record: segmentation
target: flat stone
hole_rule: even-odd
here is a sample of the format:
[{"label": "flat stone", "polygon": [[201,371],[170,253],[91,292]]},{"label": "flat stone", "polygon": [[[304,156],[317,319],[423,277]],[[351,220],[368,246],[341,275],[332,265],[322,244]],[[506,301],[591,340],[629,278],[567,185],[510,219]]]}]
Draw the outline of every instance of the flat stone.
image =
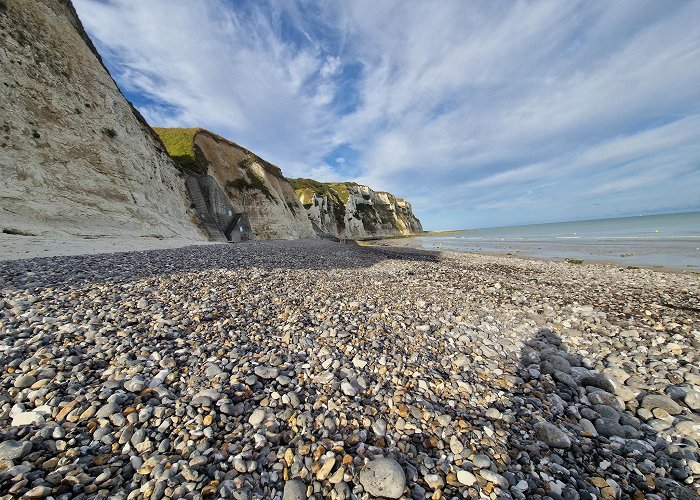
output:
[{"label": "flat stone", "polygon": [[324,462],[320,469],[316,472],[316,476],[317,480],[322,481],[326,479],[331,472],[335,464],[335,458],[330,458]]},{"label": "flat stone", "polygon": [[368,363],[367,361],[356,356],[357,357],[354,357],[352,361],[353,365],[354,366],[359,369],[364,369]]},{"label": "flat stone", "polygon": [[266,415],[264,410],[260,408],[254,410],[248,420],[249,423],[255,427],[259,426],[264,420]]},{"label": "flat stone", "polygon": [[191,404],[194,406],[212,406],[219,400],[221,396],[220,392],[214,389],[205,389],[198,392],[193,398]]},{"label": "flat stone", "polygon": [[655,481],[658,491],[662,491],[680,500],[698,500],[698,495],[693,490],[669,478],[656,477]]},{"label": "flat stone", "polygon": [[144,389],[145,385],[144,381],[138,378],[134,378],[129,380],[124,383],[124,387],[127,391],[135,393],[139,393]]},{"label": "flat stone", "polygon": [[317,383],[324,384],[328,384],[334,381],[335,379],[335,375],[331,372],[326,371],[320,373],[314,377],[314,379]]},{"label": "flat stone", "polygon": [[461,455],[462,451],[464,450],[464,446],[461,442],[457,437],[453,435],[450,439],[449,445],[451,450],[453,454],[457,455]]},{"label": "flat stone", "polygon": [[513,486],[513,489],[515,489],[521,492],[527,491],[529,489],[529,485],[526,480],[520,480],[518,483]]},{"label": "flat stone", "polygon": [[32,443],[28,441],[7,440],[0,443],[0,462],[8,460],[8,461],[20,459],[29,454],[32,448]]},{"label": "flat stone", "polygon": [[221,368],[217,365],[212,363],[208,363],[205,368],[205,374],[207,378],[212,379],[214,378],[222,372]]},{"label": "flat stone", "polygon": [[593,409],[603,417],[617,421],[619,421],[620,417],[620,413],[613,407],[605,405],[593,405]]},{"label": "flat stone", "polygon": [[297,408],[301,403],[299,396],[293,391],[289,391],[286,395],[288,400],[288,404],[294,408]]},{"label": "flat stone", "polygon": [[22,389],[22,388],[26,388],[30,387],[36,382],[36,378],[33,376],[22,374],[17,377],[14,382],[14,387]]},{"label": "flat stone", "polygon": [[154,388],[158,387],[164,383],[170,372],[167,368],[159,371],[157,375],[149,382],[148,387],[150,388]]},{"label": "flat stone", "polygon": [[616,397],[613,394],[601,391],[589,393],[587,397],[589,401],[592,405],[604,405],[616,408],[619,410],[623,409]]},{"label": "flat stone", "polygon": [[560,428],[553,424],[548,422],[540,422],[534,425],[535,436],[538,440],[542,441],[548,445],[555,448],[567,449],[571,447],[571,441],[567,435]]},{"label": "flat stone", "polygon": [[490,482],[499,486],[500,488],[505,489],[508,487],[508,481],[501,475],[488,469],[484,469],[479,471],[479,475],[486,480]]},{"label": "flat stone", "polygon": [[471,486],[476,483],[477,479],[475,475],[469,471],[463,470],[459,470],[457,473],[457,480],[463,485],[467,486]]},{"label": "flat stone", "polygon": [[598,432],[595,427],[593,423],[588,419],[582,418],[579,422],[583,435],[589,437],[594,437],[598,436]]},{"label": "flat stone", "polygon": [[342,391],[346,396],[353,397],[357,394],[357,390],[351,382],[347,380],[344,380],[341,384],[341,389]]},{"label": "flat stone", "polygon": [[387,427],[387,423],[382,419],[376,419],[372,424],[372,429],[374,433],[378,436],[382,437],[386,435]]},{"label": "flat stone", "polygon": [[440,489],[444,486],[444,482],[442,478],[437,474],[428,474],[424,476],[424,480],[428,486],[430,488],[434,490]]},{"label": "flat stone", "polygon": [[48,496],[52,493],[52,489],[47,486],[39,485],[26,492],[25,495],[26,498],[35,499],[39,499],[44,498]]},{"label": "flat stone", "polygon": [[612,437],[614,436],[625,437],[626,435],[625,429],[623,427],[616,419],[604,418],[600,418],[595,420],[594,425],[599,434],[605,437]]},{"label": "flat stone", "polygon": [[265,379],[275,379],[279,374],[279,368],[262,365],[259,365],[254,368],[254,373],[259,377]]},{"label": "flat stone", "polygon": [[497,420],[501,418],[502,416],[501,412],[499,411],[495,408],[490,408],[485,412],[485,416],[490,419]]},{"label": "flat stone", "polygon": [[[551,355],[546,358],[546,363],[548,363],[553,371],[559,371],[565,373],[570,374],[572,369],[571,365],[568,360],[561,356],[557,355]],[[551,373],[550,370],[545,368],[545,373]]]},{"label": "flat stone", "polygon": [[479,468],[486,469],[490,467],[491,465],[491,460],[488,456],[481,454],[480,454],[473,457],[472,462],[475,466]]},{"label": "flat stone", "polygon": [[685,394],[684,400],[685,404],[691,409],[696,412],[700,411],[700,391],[690,390]]},{"label": "flat stone", "polygon": [[599,375],[594,375],[583,377],[580,382],[580,385],[584,387],[595,387],[603,390],[609,393],[614,393],[614,387],[612,383],[606,378],[602,375],[598,374]]},{"label": "flat stone", "polygon": [[301,480],[293,479],[286,482],[284,487],[282,500],[306,500],[307,496],[306,492],[307,490],[306,486]]},{"label": "flat stone", "polygon": [[700,442],[700,423],[688,420],[677,423],[674,427],[679,434],[690,438],[696,441]]},{"label": "flat stone", "polygon": [[17,426],[36,425],[43,424],[45,420],[43,416],[39,412],[33,411],[29,411],[25,412],[22,412],[15,415],[12,420],[12,426]]},{"label": "flat stone", "polygon": [[96,415],[97,418],[108,418],[114,414],[120,412],[121,410],[120,406],[115,403],[108,403],[100,408],[97,412]]},{"label": "flat stone", "polygon": [[650,409],[659,408],[663,409],[671,415],[679,415],[682,411],[682,407],[672,399],[669,396],[657,394],[649,394],[643,398],[641,405],[642,408]]},{"label": "flat stone", "polygon": [[380,458],[380,459],[368,462],[360,472],[360,482],[366,492],[373,496],[397,499],[401,497],[406,487],[406,479],[404,471],[399,464],[395,460],[388,458]]}]

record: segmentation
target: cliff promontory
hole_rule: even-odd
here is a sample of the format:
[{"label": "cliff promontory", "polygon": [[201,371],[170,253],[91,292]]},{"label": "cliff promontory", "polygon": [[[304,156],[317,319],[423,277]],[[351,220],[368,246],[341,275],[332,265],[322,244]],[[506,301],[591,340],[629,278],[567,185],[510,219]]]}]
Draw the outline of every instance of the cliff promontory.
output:
[{"label": "cliff promontory", "polygon": [[61,238],[109,237],[126,238],[149,236],[200,241],[205,238],[195,224],[182,177],[155,134],[120,92],[83,29],[71,4],[65,0],[3,0],[0,4],[0,101],[2,109],[0,116],[0,232],[11,234]]},{"label": "cliff promontory", "polygon": [[195,174],[211,176],[223,191],[236,212],[247,214],[255,239],[295,239],[316,237],[311,224],[292,187],[279,168],[264,160],[245,148],[212,132],[199,128],[155,128],[156,132],[160,135],[170,154],[185,170]]},{"label": "cliff promontory", "polygon": [[291,182],[315,229],[322,236],[329,236],[344,239],[363,239],[415,234],[422,232],[421,223],[412,212],[410,203],[387,192],[377,192],[366,186],[350,182],[336,183],[323,183],[308,179],[291,179]]}]

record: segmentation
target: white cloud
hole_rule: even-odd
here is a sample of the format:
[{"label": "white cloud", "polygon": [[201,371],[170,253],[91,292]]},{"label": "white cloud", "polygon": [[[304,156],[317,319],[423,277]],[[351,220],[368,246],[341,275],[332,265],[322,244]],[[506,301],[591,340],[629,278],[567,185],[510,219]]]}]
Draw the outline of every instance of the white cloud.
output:
[{"label": "white cloud", "polygon": [[[355,179],[407,198],[429,226],[456,227],[474,219],[485,225],[549,219],[553,216],[578,218],[666,208],[673,199],[677,207],[700,207],[700,132],[700,55],[700,2],[487,2],[390,0],[325,3],[240,2],[235,7],[222,0],[151,0],[147,2],[76,0],[77,11],[105,57],[116,69],[115,77],[127,92],[147,97],[140,107],[148,119],[157,124],[206,127],[243,144],[281,166],[288,175],[340,180],[344,172],[353,172]],[[358,155],[332,167],[327,163],[339,145],[349,145]],[[589,203],[592,196],[601,197],[596,209]]]}]

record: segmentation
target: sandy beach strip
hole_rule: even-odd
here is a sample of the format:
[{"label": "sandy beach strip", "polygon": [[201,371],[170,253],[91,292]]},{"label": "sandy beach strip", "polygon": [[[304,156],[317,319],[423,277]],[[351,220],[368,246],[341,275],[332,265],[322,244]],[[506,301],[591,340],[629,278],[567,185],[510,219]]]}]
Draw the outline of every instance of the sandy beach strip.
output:
[{"label": "sandy beach strip", "polygon": [[93,237],[87,238],[30,236],[0,233],[0,260],[8,260],[63,256],[73,256],[105,253],[176,248],[193,245],[215,245],[221,243],[212,243],[204,241],[194,241],[187,239],[175,238],[135,237],[126,238],[110,237]]}]

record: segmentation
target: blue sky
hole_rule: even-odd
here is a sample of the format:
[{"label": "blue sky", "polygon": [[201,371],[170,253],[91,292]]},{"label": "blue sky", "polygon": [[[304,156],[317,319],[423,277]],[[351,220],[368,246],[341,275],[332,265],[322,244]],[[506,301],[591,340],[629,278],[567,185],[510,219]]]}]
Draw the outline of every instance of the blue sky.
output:
[{"label": "blue sky", "polygon": [[310,177],[325,181],[354,180],[408,199],[427,229],[467,228],[696,210],[700,209],[700,1],[470,1],[354,0],[349,2],[192,0],[73,0],[79,15],[119,86],[153,126],[202,126],[244,145],[280,167],[288,177]]}]

